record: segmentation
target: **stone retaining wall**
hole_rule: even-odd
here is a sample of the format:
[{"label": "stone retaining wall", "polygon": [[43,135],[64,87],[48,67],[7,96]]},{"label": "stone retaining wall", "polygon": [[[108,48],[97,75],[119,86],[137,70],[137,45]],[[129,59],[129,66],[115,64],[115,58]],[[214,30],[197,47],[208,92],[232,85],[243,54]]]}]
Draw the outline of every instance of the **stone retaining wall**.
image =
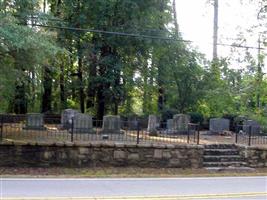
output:
[{"label": "stone retaining wall", "polygon": [[267,167],[267,147],[256,147],[242,146],[238,146],[240,153],[240,154],[243,159],[247,164],[248,167],[259,168]]},{"label": "stone retaining wall", "polygon": [[202,146],[192,145],[150,145],[102,144],[75,144],[69,143],[45,144],[38,143],[34,144],[0,144],[0,166],[3,167],[13,166],[26,167],[48,167],[52,166],[67,167],[97,167],[126,166],[149,167],[154,167],[156,168],[163,167],[172,168],[170,167],[181,168],[202,168],[204,148]]}]

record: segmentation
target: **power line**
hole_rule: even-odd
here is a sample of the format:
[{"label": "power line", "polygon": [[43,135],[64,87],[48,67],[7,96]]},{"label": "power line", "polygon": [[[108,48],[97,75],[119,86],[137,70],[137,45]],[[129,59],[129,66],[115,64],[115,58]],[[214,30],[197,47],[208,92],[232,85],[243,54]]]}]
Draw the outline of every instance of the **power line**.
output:
[{"label": "power line", "polygon": [[124,36],[140,38],[153,39],[170,40],[181,41],[189,43],[193,42],[189,40],[185,40],[174,38],[163,37],[157,36],[146,35],[140,34],[128,33],[122,32],[108,31],[92,29],[88,29],[72,27],[68,27],[64,26],[65,27],[59,26],[44,25],[38,24],[31,24],[31,26],[45,27],[48,28],[59,29],[75,31],[90,32],[104,34],[115,35],[120,36]]},{"label": "power line", "polygon": [[241,48],[250,49],[254,49],[267,50],[265,48],[261,48],[250,46],[241,45],[235,44],[231,44],[217,43],[217,45],[223,46],[227,46]]},{"label": "power line", "polygon": [[[181,39],[176,38],[172,37],[165,37],[146,35],[142,34],[138,34],[122,32],[108,31],[93,29],[78,28],[74,27],[60,26],[44,25],[40,24],[30,24],[33,26],[49,28],[56,29],[60,29],[72,31],[92,32],[95,33],[113,35],[129,37],[141,38],[148,39],[156,39],[172,41],[179,41],[187,43],[195,43],[194,41]],[[234,47],[238,48],[251,49],[255,49],[266,50],[266,48],[261,48],[250,46],[234,44],[217,43],[217,45],[222,46]]]},{"label": "power line", "polygon": [[[92,32],[94,33],[105,34],[130,37],[142,38],[147,39],[156,39],[174,41],[179,41],[187,43],[195,43],[194,41],[190,40],[179,39],[177,38],[172,37],[172,38],[148,35],[140,34],[129,33],[123,32],[112,31],[108,31],[93,29],[89,29],[73,27],[65,26],[54,26],[50,25],[34,24],[29,24],[32,26],[44,27],[48,28],[59,29],[75,31]],[[267,49],[263,48],[236,44],[230,44],[220,43],[215,44],[218,46],[224,46],[240,48],[248,49],[265,50]],[[43,18],[40,16],[32,16],[29,18],[41,19],[46,20],[57,21],[61,23],[69,23],[65,21],[55,18]],[[151,29],[147,29],[145,30],[152,31],[163,32],[162,30],[158,30],[154,29],[150,30]]]}]

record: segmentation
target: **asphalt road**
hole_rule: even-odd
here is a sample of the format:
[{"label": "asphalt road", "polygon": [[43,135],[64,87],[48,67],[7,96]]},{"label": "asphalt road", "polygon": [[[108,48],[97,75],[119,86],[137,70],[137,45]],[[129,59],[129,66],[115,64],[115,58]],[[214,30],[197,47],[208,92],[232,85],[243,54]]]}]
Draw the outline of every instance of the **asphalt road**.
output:
[{"label": "asphalt road", "polygon": [[267,200],[267,177],[216,177],[208,178],[202,177],[204,178],[127,178],[105,179],[12,179],[2,178],[0,183],[0,199],[66,199],[70,198],[77,199],[103,199],[107,198],[124,199],[166,199],[170,200],[175,199],[208,199],[212,200],[227,199],[240,199],[244,200],[248,199],[262,199]]}]

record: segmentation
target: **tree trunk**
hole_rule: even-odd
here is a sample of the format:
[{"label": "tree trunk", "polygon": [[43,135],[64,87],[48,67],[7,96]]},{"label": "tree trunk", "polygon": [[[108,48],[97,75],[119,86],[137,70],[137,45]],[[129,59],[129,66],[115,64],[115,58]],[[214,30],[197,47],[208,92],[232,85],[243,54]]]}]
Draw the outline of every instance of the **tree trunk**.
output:
[{"label": "tree trunk", "polygon": [[66,107],[66,101],[65,88],[64,73],[64,66],[62,63],[60,66],[60,103],[61,109],[65,109]]},{"label": "tree trunk", "polygon": [[89,108],[93,108],[95,105],[95,97],[96,95],[94,79],[97,76],[96,71],[97,63],[97,59],[96,55],[92,53],[92,56],[91,54],[90,59],[92,64],[90,65],[89,76],[87,92],[87,98],[86,107]]},{"label": "tree trunk", "polygon": [[161,112],[163,110],[165,102],[166,102],[165,96],[164,79],[165,79],[164,74],[163,62],[162,58],[159,58],[158,67],[158,75],[157,79],[158,87],[158,111]]},{"label": "tree trunk", "polygon": [[27,102],[26,95],[25,84],[23,80],[21,82],[17,82],[16,85],[15,90],[14,107],[14,112],[17,114],[23,114],[27,113]]},{"label": "tree trunk", "polygon": [[[97,118],[98,120],[102,120],[105,113],[106,99],[106,98],[104,93],[107,88],[107,84],[106,83],[101,81],[102,82],[98,82],[97,91]],[[106,56],[110,55],[111,51],[111,48],[107,45],[103,45],[101,48],[101,60],[104,60]],[[106,72],[106,65],[100,62],[98,71],[99,77],[104,77]]]},{"label": "tree trunk", "polygon": [[44,94],[43,92],[42,99],[42,103],[41,112],[44,113],[52,110],[52,105],[51,107],[52,101],[52,74],[50,69],[49,66],[44,66],[43,84]]},{"label": "tree trunk", "polygon": [[82,56],[80,43],[80,39],[78,39],[78,43],[77,47],[78,53],[78,73],[79,89],[79,94],[80,106],[80,110],[83,114],[85,111],[84,101],[85,99],[84,94],[83,79],[82,62]]}]

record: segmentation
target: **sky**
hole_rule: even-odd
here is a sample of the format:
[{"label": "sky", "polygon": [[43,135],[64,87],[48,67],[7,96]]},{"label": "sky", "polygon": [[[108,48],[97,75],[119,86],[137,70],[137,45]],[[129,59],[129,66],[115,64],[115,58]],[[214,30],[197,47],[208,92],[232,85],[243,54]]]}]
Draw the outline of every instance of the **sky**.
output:
[{"label": "sky", "polygon": [[[243,32],[248,41],[242,45],[258,47],[258,34],[259,30],[251,27],[258,24],[257,16],[258,8],[257,4],[258,0],[219,0],[219,18],[218,43],[232,44],[234,42],[238,42],[238,37],[241,32]],[[179,24],[180,31],[185,39],[194,41],[191,45],[198,47],[199,51],[206,54],[206,58],[210,59],[212,58],[213,18],[213,7],[208,0],[176,0],[177,19]],[[233,54],[230,47],[218,46],[218,57],[227,57]],[[231,68],[240,68],[245,67],[233,60],[231,62]],[[257,49],[249,51],[257,58]],[[242,56],[245,49],[239,49],[238,51]],[[252,28],[252,33],[248,33],[247,30]],[[234,58],[240,57],[235,54]],[[266,50],[263,50],[266,54]]]}]

